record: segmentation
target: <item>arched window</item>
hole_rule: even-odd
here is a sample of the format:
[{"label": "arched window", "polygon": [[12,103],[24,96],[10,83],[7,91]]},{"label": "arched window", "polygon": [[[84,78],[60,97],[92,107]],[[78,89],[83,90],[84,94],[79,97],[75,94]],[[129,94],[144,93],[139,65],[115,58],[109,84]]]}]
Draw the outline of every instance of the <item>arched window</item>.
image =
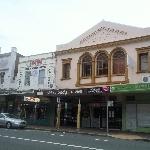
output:
[{"label": "arched window", "polygon": [[108,58],[106,54],[105,53],[101,53],[97,56],[96,63],[96,75],[99,76],[104,75],[108,75]]},{"label": "arched window", "polygon": [[125,74],[125,66],[126,62],[125,64],[126,59],[124,58],[126,58],[125,54],[123,50],[118,50],[114,52],[113,57],[113,74]]},{"label": "arched window", "polygon": [[91,76],[92,72],[92,60],[91,56],[87,55],[83,57],[82,60],[82,77],[87,77]]}]

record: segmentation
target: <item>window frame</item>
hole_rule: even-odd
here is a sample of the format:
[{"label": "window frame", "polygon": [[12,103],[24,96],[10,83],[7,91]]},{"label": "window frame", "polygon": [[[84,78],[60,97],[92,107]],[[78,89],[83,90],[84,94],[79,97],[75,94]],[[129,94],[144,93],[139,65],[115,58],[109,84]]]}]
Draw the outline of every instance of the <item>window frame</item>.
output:
[{"label": "window frame", "polygon": [[[72,58],[68,58],[66,59],[62,59],[62,76],[61,80],[67,80],[71,79],[70,76],[71,66],[71,62]],[[67,66],[69,66],[66,70],[66,67],[65,66],[69,65]],[[68,68],[68,73],[66,73],[66,71]]]},{"label": "window frame", "polygon": [[[108,66],[109,66],[109,61],[108,56],[105,52],[101,52],[97,54],[95,61],[95,66],[96,64],[95,71],[96,77],[103,77],[101,76],[106,77],[108,76],[109,69]],[[98,57],[101,55],[105,55],[105,59],[102,59],[102,61],[97,59],[99,58]],[[107,70],[107,74],[102,73],[104,74],[98,74],[98,69],[103,71],[101,72],[104,72],[106,70]],[[100,67],[99,68],[98,66],[98,62],[103,64],[102,65],[103,66],[102,69],[100,69]],[[106,64],[107,67],[104,67],[105,61],[107,65]],[[99,66],[100,66],[101,66],[100,64]],[[103,58],[104,58],[104,57],[103,56]]]},{"label": "window frame", "polygon": [[[150,50],[150,47],[146,48],[138,48],[137,51],[137,73],[149,73],[150,71],[150,59],[149,61],[150,57],[150,52],[149,54]],[[140,67],[140,55],[142,54],[146,54],[147,52],[147,59],[148,67],[146,71],[142,71]]]},{"label": "window frame", "polygon": [[0,72],[0,84],[4,84],[5,80],[5,72]]},{"label": "window frame", "polygon": [[[39,73],[38,73],[38,85],[44,85],[44,80],[46,76],[46,69],[45,68],[39,69]],[[44,76],[42,77],[42,76],[40,76],[40,71],[44,70]],[[41,79],[43,79],[41,80]],[[42,82],[41,81],[42,81]]]},{"label": "window frame", "polygon": [[[30,86],[31,84],[30,79],[31,75],[31,71],[30,70],[26,70],[25,72],[25,76],[24,85],[26,86]],[[26,76],[26,72],[29,72],[29,77],[28,75],[29,79],[27,83],[26,78],[27,80]],[[28,83],[30,84],[27,84]]]},{"label": "window frame", "polygon": [[[92,77],[92,57],[90,55],[86,54],[82,57],[82,60],[81,60],[81,77],[83,79],[91,78]],[[89,57],[91,60],[90,62],[89,61],[86,61],[83,63],[83,59],[85,59],[86,57]],[[90,66],[89,69],[88,68],[85,68],[85,67],[88,67],[88,64]],[[89,76],[87,71],[87,69],[89,70]],[[85,74],[87,74],[86,76]],[[83,65],[85,65],[83,66]],[[84,68],[83,67],[84,67]],[[86,69],[86,70],[85,70]]]},{"label": "window frame", "polygon": [[[119,48],[115,50],[112,54],[112,62],[111,60],[112,64],[112,75],[123,76],[126,74],[126,66],[127,62],[125,61],[127,61],[127,57],[125,51],[123,49]],[[114,59],[115,52],[116,54],[118,52],[122,52],[124,55],[124,70],[122,69],[124,72],[125,73],[121,73],[120,68],[119,70],[120,66],[122,66],[121,62],[122,64],[122,61],[123,63],[122,58],[118,58],[120,59],[117,58]],[[117,71],[115,74],[114,69],[114,65],[115,61],[114,60],[116,59],[118,61],[120,61],[118,67],[117,66]]]}]

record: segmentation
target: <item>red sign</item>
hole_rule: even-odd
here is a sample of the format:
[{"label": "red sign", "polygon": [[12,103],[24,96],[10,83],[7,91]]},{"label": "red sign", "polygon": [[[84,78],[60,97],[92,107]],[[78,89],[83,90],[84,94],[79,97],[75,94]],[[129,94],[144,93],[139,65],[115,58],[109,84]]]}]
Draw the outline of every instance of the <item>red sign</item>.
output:
[{"label": "red sign", "polygon": [[34,59],[36,60],[31,60],[30,63],[31,66],[38,66],[42,64],[42,59]]}]

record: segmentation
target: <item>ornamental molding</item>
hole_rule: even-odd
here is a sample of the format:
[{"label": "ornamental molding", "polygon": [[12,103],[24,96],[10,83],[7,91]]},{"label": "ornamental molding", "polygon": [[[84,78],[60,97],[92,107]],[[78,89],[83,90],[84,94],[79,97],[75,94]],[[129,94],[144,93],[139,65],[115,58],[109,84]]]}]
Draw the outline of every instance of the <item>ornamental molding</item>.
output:
[{"label": "ornamental molding", "polygon": [[116,46],[123,44],[129,44],[135,42],[143,41],[146,40],[150,40],[150,35],[146,35],[148,36],[144,36],[133,38],[122,40],[110,42],[100,44],[88,46],[76,48],[72,48],[67,50],[57,51],[56,52],[56,56],[68,54],[73,53],[83,52],[91,50],[95,50],[109,47]]}]

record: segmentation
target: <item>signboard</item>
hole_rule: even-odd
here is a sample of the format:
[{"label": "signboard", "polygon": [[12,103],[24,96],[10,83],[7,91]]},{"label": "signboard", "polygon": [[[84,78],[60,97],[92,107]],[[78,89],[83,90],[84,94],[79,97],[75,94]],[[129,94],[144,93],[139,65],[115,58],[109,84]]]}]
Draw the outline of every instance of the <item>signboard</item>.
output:
[{"label": "signboard", "polygon": [[110,91],[111,93],[115,93],[128,92],[145,92],[143,91],[147,92],[145,91],[150,91],[150,83],[141,83],[137,84],[131,84],[117,85],[111,86]]},{"label": "signboard", "polygon": [[40,99],[39,98],[31,97],[24,97],[24,101],[31,102],[40,102]]},{"label": "signboard", "polygon": [[109,107],[113,107],[113,101],[107,101],[107,106]]}]

